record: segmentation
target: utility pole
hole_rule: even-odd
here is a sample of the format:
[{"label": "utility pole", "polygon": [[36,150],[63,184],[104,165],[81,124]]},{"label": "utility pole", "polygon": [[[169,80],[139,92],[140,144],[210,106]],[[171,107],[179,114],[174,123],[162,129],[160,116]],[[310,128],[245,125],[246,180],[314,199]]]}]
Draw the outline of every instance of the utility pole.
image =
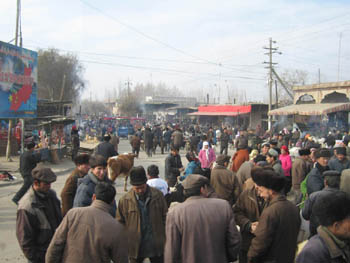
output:
[{"label": "utility pole", "polygon": [[[273,66],[277,64],[278,63],[273,63],[273,55],[274,53],[278,53],[281,54],[281,52],[277,52],[278,48],[273,46],[276,42],[277,41],[273,41],[271,37],[269,40],[269,47],[264,47],[262,48],[268,50],[268,52],[264,54],[269,56],[269,62],[263,62],[264,64],[268,64],[268,67],[265,67],[269,69],[269,82],[268,80],[269,88],[269,106],[268,108],[270,112],[272,109],[272,97],[273,73]],[[272,124],[272,119],[270,115],[268,115],[268,128],[271,132]]]},{"label": "utility pole", "polygon": [[342,35],[342,31],[339,36],[339,40],[338,55],[338,68],[337,77],[337,81],[341,80],[340,79],[340,75],[341,61],[341,49]]},{"label": "utility pole", "polygon": [[321,76],[320,67],[318,70],[318,82],[320,85],[321,81]]},{"label": "utility pole", "polygon": [[125,83],[127,87],[127,89],[128,99],[130,96],[130,87],[132,84],[129,79],[129,77],[126,83]]}]

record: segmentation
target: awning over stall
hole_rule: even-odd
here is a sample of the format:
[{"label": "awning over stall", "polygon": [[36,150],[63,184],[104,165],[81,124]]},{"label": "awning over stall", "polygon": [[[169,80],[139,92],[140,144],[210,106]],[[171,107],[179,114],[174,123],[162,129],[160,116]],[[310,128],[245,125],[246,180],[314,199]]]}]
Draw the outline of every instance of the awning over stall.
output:
[{"label": "awning over stall", "polygon": [[206,106],[202,106],[198,107],[198,112],[193,112],[186,115],[195,116],[236,116],[249,113],[251,112],[251,105],[243,105],[245,106],[239,105],[210,105]]},{"label": "awning over stall", "polygon": [[269,111],[268,115],[306,115],[310,116],[313,115],[324,115],[335,112],[342,111],[350,111],[350,103],[325,103],[323,104],[308,104],[290,105],[282,108],[276,109]]}]

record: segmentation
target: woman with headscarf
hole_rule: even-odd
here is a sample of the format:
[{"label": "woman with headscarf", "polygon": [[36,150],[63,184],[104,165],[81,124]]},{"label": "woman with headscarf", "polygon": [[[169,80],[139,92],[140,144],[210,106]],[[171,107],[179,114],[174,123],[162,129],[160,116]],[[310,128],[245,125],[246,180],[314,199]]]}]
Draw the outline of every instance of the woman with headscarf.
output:
[{"label": "woman with headscarf", "polygon": [[212,164],[216,161],[216,155],[213,149],[209,147],[209,143],[206,141],[203,142],[203,147],[200,151],[198,157],[199,160],[201,164],[201,168],[203,169],[207,168],[211,168]]}]

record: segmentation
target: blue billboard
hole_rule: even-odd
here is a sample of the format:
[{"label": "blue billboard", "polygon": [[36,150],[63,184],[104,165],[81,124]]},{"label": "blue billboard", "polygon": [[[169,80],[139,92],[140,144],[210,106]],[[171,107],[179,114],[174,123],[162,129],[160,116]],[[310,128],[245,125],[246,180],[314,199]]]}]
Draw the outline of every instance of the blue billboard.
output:
[{"label": "blue billboard", "polygon": [[37,64],[37,52],[22,48],[0,41],[0,118],[35,118],[37,114]]}]

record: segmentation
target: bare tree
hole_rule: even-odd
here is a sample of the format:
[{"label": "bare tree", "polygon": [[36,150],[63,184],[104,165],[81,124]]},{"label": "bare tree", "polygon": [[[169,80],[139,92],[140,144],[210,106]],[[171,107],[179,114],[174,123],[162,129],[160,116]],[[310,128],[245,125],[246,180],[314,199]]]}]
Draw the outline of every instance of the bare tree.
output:
[{"label": "bare tree", "polygon": [[86,99],[81,102],[81,113],[84,114],[91,116],[96,116],[111,115],[111,111],[110,110],[106,105],[105,103],[98,101],[91,101]]},{"label": "bare tree", "polygon": [[[279,104],[285,104],[285,105],[293,103],[293,100],[287,93],[294,94],[293,87],[307,84],[309,74],[307,71],[295,69],[286,69],[280,74],[279,75],[285,85],[285,87],[282,86],[281,83],[277,82],[278,84],[277,92],[278,94],[278,98]],[[274,101],[275,100],[276,96],[275,92],[273,92]],[[288,92],[285,90],[288,89]]]},{"label": "bare tree", "polygon": [[39,50],[38,55],[38,97],[43,99],[56,100],[71,100],[75,101],[79,95],[85,88],[85,82],[83,79],[84,68],[76,56],[72,54],[61,55],[57,50],[52,48],[48,50]]}]

